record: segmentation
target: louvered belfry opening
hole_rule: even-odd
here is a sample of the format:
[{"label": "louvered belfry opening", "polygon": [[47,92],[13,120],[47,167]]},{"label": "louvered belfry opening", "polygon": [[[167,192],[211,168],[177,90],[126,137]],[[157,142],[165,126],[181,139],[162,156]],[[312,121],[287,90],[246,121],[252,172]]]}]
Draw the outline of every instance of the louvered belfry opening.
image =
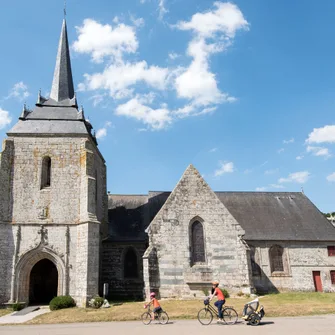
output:
[{"label": "louvered belfry opening", "polygon": [[52,186],[51,185],[51,158],[47,156],[48,157],[44,157],[42,163],[41,184],[41,189]]}]

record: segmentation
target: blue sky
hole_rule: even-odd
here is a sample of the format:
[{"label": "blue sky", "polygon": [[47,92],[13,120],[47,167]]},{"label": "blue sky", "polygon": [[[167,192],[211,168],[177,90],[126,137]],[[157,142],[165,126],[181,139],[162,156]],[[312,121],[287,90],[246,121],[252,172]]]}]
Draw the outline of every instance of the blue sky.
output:
[{"label": "blue sky", "polygon": [[[302,191],[323,211],[335,211],[335,168],[334,164],[335,144],[335,44],[334,1],[286,1],[264,0],[225,2],[202,0],[149,0],[97,1],[67,0],[67,20],[74,79],[78,99],[97,132],[99,147],[106,160],[108,169],[108,190],[112,193],[144,194],[151,190],[172,190],[189,164],[193,163],[215,191]],[[0,14],[0,40],[2,45],[0,68],[0,138],[4,138],[19,116],[24,102],[33,108],[39,88],[45,96],[50,90],[63,14],[63,1],[29,1],[14,0],[2,3]]]}]

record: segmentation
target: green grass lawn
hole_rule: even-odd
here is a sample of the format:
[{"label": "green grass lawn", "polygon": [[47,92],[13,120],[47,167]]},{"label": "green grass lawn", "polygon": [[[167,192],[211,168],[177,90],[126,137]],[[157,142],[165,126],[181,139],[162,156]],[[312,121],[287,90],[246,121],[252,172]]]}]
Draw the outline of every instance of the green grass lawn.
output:
[{"label": "green grass lawn", "polygon": [[5,315],[9,314],[13,312],[13,310],[9,309],[0,309],[0,317],[4,316]]},{"label": "green grass lawn", "polygon": [[[335,293],[281,293],[279,294],[271,294],[260,297],[260,302],[264,307],[266,313],[265,317],[288,316],[297,316],[335,313]],[[129,302],[118,304],[107,309],[75,308],[60,310],[45,314],[37,317],[29,322],[31,324],[54,323],[92,322],[107,321],[121,321],[140,320],[140,315],[145,311],[143,307],[144,302]],[[170,319],[196,319],[198,311],[204,306],[202,300],[161,300],[161,304],[163,308],[169,315]],[[233,306],[241,317],[244,304],[253,298],[240,297],[242,298],[231,298],[227,299],[226,305]]]}]

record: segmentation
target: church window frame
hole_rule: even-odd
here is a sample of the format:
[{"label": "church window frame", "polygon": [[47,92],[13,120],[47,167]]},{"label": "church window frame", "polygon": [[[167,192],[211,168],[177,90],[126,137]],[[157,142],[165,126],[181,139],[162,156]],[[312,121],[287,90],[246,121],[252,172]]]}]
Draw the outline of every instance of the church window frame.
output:
[{"label": "church window frame", "polygon": [[43,189],[51,187],[51,183],[52,165],[52,161],[50,156],[44,156],[42,160],[41,171],[41,189]]},{"label": "church window frame", "polygon": [[335,255],[335,246],[327,246],[328,256],[330,257],[334,257]]},{"label": "church window frame", "polygon": [[284,275],[288,273],[287,257],[285,248],[277,244],[270,247],[269,251],[269,255],[270,263],[271,273],[273,276],[278,275]]},{"label": "church window frame", "polygon": [[331,270],[330,272],[330,276],[331,284],[334,285],[335,285],[335,270]]},{"label": "church window frame", "polygon": [[[129,247],[124,250],[123,256],[123,260],[122,264],[123,268],[123,277],[125,280],[134,279],[139,279],[140,275],[139,272],[139,268],[140,264],[139,263],[139,259],[137,250],[133,247]],[[129,256],[131,261],[135,261],[135,267],[129,265],[130,261],[129,260]]]},{"label": "church window frame", "polygon": [[197,265],[201,265],[206,264],[207,260],[206,259],[206,248],[205,227],[204,222],[201,218],[197,217],[190,221],[189,231],[190,241],[190,262],[191,266]]}]

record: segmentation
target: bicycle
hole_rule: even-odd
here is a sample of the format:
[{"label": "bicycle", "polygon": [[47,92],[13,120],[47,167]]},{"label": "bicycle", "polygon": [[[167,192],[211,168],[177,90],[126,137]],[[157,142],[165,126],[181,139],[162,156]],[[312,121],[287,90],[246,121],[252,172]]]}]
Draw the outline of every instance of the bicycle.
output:
[{"label": "bicycle", "polygon": [[[159,312],[155,312],[154,315],[154,320],[158,320],[160,324],[162,324],[164,325],[168,323],[169,319],[168,315],[162,308]],[[146,309],[147,307],[147,311],[142,314],[141,317],[142,322],[146,325],[148,325],[150,324],[152,320],[151,316],[152,312],[151,313],[150,305],[145,306]]]},{"label": "bicycle", "polygon": [[[205,299],[204,302],[205,307],[198,312],[198,321],[203,325],[208,325],[212,322],[213,318],[214,315],[218,317],[218,313],[216,309],[210,304],[209,299]],[[238,315],[235,309],[231,306],[223,306],[222,310],[224,323],[228,325],[232,325],[236,323],[238,319]]]}]

